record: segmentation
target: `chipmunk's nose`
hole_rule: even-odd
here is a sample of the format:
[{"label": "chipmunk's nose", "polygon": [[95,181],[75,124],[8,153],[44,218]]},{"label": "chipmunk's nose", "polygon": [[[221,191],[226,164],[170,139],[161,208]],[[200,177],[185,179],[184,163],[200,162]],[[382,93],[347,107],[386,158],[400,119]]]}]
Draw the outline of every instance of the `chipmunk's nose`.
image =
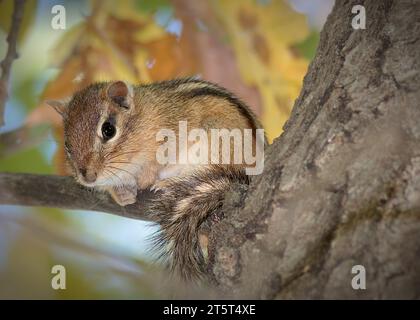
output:
[{"label": "chipmunk's nose", "polygon": [[97,178],[97,174],[96,172],[92,170],[88,170],[85,168],[80,168],[79,171],[81,175],[82,175],[84,179],[87,183],[91,183],[95,182]]}]

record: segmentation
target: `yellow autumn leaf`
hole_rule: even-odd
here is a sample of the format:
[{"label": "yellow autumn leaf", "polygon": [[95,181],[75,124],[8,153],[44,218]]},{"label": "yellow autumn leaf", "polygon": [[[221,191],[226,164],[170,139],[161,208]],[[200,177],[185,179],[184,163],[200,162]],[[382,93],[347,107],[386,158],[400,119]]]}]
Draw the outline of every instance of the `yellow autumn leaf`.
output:
[{"label": "yellow autumn leaf", "polygon": [[252,0],[230,1],[217,0],[214,4],[214,9],[228,35],[228,39],[234,49],[241,75],[247,84],[257,87],[262,98],[263,106],[262,122],[270,141],[281,133],[282,127],[289,115],[293,103],[300,91],[301,83],[308,66],[307,60],[296,55],[291,49],[292,45],[302,41],[310,34],[306,22],[305,17],[293,11],[285,1],[271,1],[266,4],[260,4]]},{"label": "yellow autumn leaf", "polygon": [[69,55],[69,52],[72,52],[78,44],[78,42],[82,40],[82,36],[86,31],[86,27],[84,23],[79,23],[71,28],[66,32],[64,34],[55,45],[53,49],[49,52],[49,63],[53,66],[60,66],[64,64]]}]

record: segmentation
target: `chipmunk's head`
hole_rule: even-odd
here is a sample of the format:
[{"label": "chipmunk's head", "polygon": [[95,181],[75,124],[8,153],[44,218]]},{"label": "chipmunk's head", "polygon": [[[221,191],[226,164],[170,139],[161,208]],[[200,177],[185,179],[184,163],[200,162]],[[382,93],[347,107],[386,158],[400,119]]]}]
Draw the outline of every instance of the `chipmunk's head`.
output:
[{"label": "chipmunk's head", "polygon": [[95,83],[76,93],[68,103],[61,101],[48,101],[47,103],[55,108],[63,116],[65,149],[68,161],[73,170],[76,179],[83,185],[90,186],[122,185],[129,179],[133,177],[135,167],[131,164],[130,160],[138,148],[130,143],[130,132],[135,129],[134,117],[132,115],[134,110],[133,93],[132,88],[123,81]]}]

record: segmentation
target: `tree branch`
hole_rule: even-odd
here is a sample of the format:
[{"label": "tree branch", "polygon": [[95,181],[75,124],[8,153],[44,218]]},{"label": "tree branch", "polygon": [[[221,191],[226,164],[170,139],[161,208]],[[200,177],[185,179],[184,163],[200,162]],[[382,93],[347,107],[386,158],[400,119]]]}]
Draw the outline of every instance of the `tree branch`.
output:
[{"label": "tree branch", "polygon": [[151,191],[143,191],[138,194],[137,203],[123,207],[114,202],[108,194],[94,191],[83,187],[76,183],[73,178],[69,177],[49,175],[44,175],[17,173],[0,173],[0,204],[31,206],[54,207],[64,209],[76,209],[97,211],[110,213],[116,215],[136,219],[151,221],[152,220],[144,215],[154,195]]},{"label": "tree branch", "polygon": [[6,55],[4,59],[1,63],[2,73],[0,79],[0,127],[4,125],[4,114],[5,106],[8,96],[8,84],[10,76],[10,72],[13,61],[18,57],[17,49],[16,49],[19,31],[23,15],[25,0],[14,0],[14,8],[11,25],[7,39],[8,45],[8,49]]}]

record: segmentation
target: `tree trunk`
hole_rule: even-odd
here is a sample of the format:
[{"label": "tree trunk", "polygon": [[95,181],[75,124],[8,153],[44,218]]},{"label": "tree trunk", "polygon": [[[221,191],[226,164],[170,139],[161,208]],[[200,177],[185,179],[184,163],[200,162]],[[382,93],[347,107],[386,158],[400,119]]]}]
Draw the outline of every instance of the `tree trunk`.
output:
[{"label": "tree trunk", "polygon": [[[282,135],[266,150],[266,162],[263,174],[252,179],[248,190],[231,191],[223,206],[225,218],[211,227],[208,270],[212,280],[230,296],[252,298],[420,298],[420,152],[420,1],[343,1],[337,2],[324,27],[317,52],[305,78],[303,88]],[[366,29],[353,30],[351,23],[353,5],[362,4],[366,10]],[[352,286],[352,266],[362,265],[366,272],[366,290],[355,290]]]}]

